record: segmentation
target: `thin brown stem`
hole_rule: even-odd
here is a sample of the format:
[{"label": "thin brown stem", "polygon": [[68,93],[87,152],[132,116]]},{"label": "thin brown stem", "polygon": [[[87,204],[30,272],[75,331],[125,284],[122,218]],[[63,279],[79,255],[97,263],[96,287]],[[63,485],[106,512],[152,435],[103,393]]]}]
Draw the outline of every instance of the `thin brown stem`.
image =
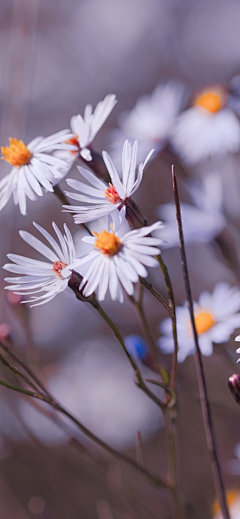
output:
[{"label": "thin brown stem", "polygon": [[[55,400],[55,399],[48,395],[42,383],[41,384],[44,389],[44,393],[38,390],[34,391],[30,391],[24,388],[16,386],[7,382],[0,380],[0,384],[12,390],[37,399],[46,403],[51,406],[57,411],[64,415],[72,421],[85,435],[110,454],[116,458],[127,463],[142,473],[153,483],[161,487],[171,489],[171,485],[160,478],[140,467],[136,461],[123,454],[118,452],[95,435],[64,407]],[[11,371],[22,380],[25,380],[25,376],[11,365],[1,356],[0,359],[6,367],[10,367]],[[32,387],[31,382],[29,387]],[[23,363],[20,360],[19,363]]]},{"label": "thin brown stem", "polygon": [[192,329],[196,350],[194,357],[198,383],[203,419],[208,449],[210,454],[213,477],[216,493],[220,508],[224,519],[230,519],[230,517],[226,500],[224,484],[217,449],[215,434],[212,417],[211,409],[209,401],[205,376],[201,352],[199,345],[198,336],[196,329],[194,317],[194,309],[187,263],[182,225],[180,205],[177,183],[174,166],[172,166],[172,175],[174,195],[176,210],[176,214],[178,226],[181,258],[185,288]]}]

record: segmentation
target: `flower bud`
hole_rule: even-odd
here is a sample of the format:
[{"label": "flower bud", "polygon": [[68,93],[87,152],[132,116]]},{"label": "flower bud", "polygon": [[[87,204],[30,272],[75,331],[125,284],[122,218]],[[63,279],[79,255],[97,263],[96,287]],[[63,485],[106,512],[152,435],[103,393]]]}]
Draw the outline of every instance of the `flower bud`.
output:
[{"label": "flower bud", "polygon": [[235,400],[239,405],[240,403],[240,375],[236,374],[234,374],[230,376],[228,382],[228,386]]}]

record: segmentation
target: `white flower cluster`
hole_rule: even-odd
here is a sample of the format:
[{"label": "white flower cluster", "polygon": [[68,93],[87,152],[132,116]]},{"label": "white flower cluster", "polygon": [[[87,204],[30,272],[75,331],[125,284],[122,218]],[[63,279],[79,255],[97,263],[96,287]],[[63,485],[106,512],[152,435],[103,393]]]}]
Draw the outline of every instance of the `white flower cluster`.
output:
[{"label": "white flower cluster", "polygon": [[[99,232],[93,231],[92,235],[83,237],[83,241],[88,244],[88,253],[84,247],[81,257],[77,257],[71,233],[65,224],[63,235],[53,221],[53,226],[58,242],[45,230],[39,225],[33,224],[49,244],[47,245],[26,231],[20,231],[21,238],[49,261],[41,261],[13,254],[7,256],[13,262],[5,264],[3,268],[19,277],[7,277],[6,281],[11,284],[7,288],[17,294],[30,296],[27,301],[34,306],[46,303],[66,288],[74,270],[83,277],[79,287],[86,298],[98,289],[98,300],[104,300],[108,289],[113,300],[123,301],[123,290],[129,295],[134,295],[134,285],[140,278],[148,275],[146,268],[157,266],[157,260],[153,257],[160,253],[159,246],[162,240],[149,235],[155,230],[159,230],[162,226],[161,222],[126,232],[122,231],[125,217],[125,204],[140,185],[145,167],[153,151],[149,152],[144,162],[137,167],[137,141],[132,145],[126,140],[123,147],[122,158],[122,171],[120,176],[109,155],[103,151],[103,159],[111,180],[108,185],[88,170],[80,167],[79,172],[90,184],[68,179],[68,184],[78,193],[67,193],[69,197],[84,203],[84,206],[64,206],[65,210],[74,213],[74,219],[77,224],[96,220],[105,215],[109,215],[108,225]],[[72,133],[68,131],[60,132],[47,139],[37,138],[27,146],[21,141],[11,138],[9,147],[2,148],[3,158],[12,164],[13,170],[1,181],[0,202],[2,208],[13,193],[14,202],[19,204],[22,214],[26,214],[26,197],[33,199],[42,194],[42,187],[53,192],[54,179],[60,179],[67,172],[71,154],[74,158],[81,157],[88,162],[92,160],[90,144],[112,110],[116,102],[115,95],[109,95],[98,104],[93,113],[91,105],[87,105],[83,119],[81,115],[71,118]],[[57,150],[61,156],[46,154]],[[110,216],[117,209],[117,214]]]},{"label": "white flower cluster", "polygon": [[[178,240],[173,204],[166,204],[159,209],[159,215],[166,220],[166,229],[159,221],[152,225],[125,231],[123,225],[130,199],[140,185],[144,170],[152,157],[167,145],[185,161],[192,164],[207,157],[240,150],[240,126],[236,105],[231,104],[231,94],[219,86],[204,89],[191,102],[191,106],[184,110],[188,96],[186,87],[178,81],[172,80],[158,86],[151,96],[141,97],[130,113],[121,115],[120,128],[113,133],[113,160],[105,150],[102,154],[103,162],[110,180],[108,184],[84,167],[77,167],[85,182],[67,178],[67,184],[74,191],[67,191],[65,195],[81,204],[63,206],[63,211],[72,213],[75,224],[90,224],[91,236],[83,236],[79,255],[75,250],[71,233],[65,224],[63,235],[54,222],[53,226],[58,242],[43,228],[33,223],[48,245],[26,232],[20,231],[22,239],[48,260],[41,261],[13,254],[7,255],[12,263],[5,264],[3,268],[19,276],[5,278],[10,285],[6,288],[18,294],[29,296],[28,301],[34,306],[48,302],[67,287],[74,270],[80,275],[79,289],[86,298],[96,291],[99,299],[104,300],[108,290],[113,300],[123,301],[124,291],[129,295],[134,295],[134,284],[148,275],[146,268],[157,266],[156,255],[160,254],[159,245],[166,239],[167,247],[176,245]],[[2,148],[2,158],[12,165],[12,171],[0,181],[0,210],[4,207],[12,195],[15,204],[19,204],[21,213],[26,215],[26,198],[34,200],[43,194],[43,190],[53,191],[55,184],[65,176],[76,159],[81,159],[91,167],[94,160],[90,145],[116,104],[116,95],[109,94],[93,109],[91,105],[86,106],[83,117],[79,115],[73,116],[70,122],[71,130],[61,131],[47,138],[38,137],[25,146],[23,141],[11,138],[9,146]],[[195,205],[182,204],[183,222],[186,242],[200,241],[207,242],[215,239],[225,227],[226,221],[222,211],[223,191],[221,180],[216,172],[206,176],[200,189],[196,182],[187,188]],[[239,291],[221,283],[216,286],[212,295],[204,291],[196,307],[196,324],[200,337],[200,346],[204,354],[210,355],[212,351],[212,342],[225,342],[240,321],[238,311],[240,307]],[[180,342],[179,361],[183,361],[194,349],[186,308],[178,307],[177,314]],[[160,348],[167,353],[174,350],[170,329],[170,320],[166,319],[161,326],[162,337],[159,341]],[[99,228],[103,216],[108,216],[107,224]],[[119,157],[119,148],[121,148],[121,167],[116,167]]]}]

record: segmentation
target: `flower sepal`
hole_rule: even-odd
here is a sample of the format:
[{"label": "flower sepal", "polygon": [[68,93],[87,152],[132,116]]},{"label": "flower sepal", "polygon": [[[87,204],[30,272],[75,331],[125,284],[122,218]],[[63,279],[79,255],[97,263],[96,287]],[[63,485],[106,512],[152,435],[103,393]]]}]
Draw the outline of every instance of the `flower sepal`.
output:
[{"label": "flower sepal", "polygon": [[79,288],[83,278],[80,274],[73,270],[70,279],[69,277],[68,285],[70,289],[74,292],[78,300],[85,302],[91,303],[95,307],[97,303],[95,293],[94,293],[89,296],[85,297],[83,294],[84,289],[86,284],[80,289]]}]

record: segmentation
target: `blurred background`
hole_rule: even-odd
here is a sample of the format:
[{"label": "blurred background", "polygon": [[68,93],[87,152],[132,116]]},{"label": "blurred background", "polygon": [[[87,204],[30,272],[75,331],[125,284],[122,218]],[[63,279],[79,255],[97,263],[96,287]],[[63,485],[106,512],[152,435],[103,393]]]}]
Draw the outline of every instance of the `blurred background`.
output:
[{"label": "blurred background", "polygon": [[[6,146],[10,135],[28,142],[38,135],[47,136],[69,126],[71,116],[82,112],[87,102],[95,105],[109,93],[117,94],[118,103],[93,144],[97,151],[111,150],[111,131],[116,128],[122,111],[132,109],[140,96],[151,93],[158,84],[172,78],[181,79],[190,93],[210,84],[225,85],[240,72],[239,0],[90,0],[2,0],[0,4],[0,144]],[[47,304],[30,310],[20,309],[18,300],[6,296],[3,270],[0,274],[0,325],[8,325],[15,351],[23,359],[30,361],[56,398],[67,406],[94,432],[117,449],[135,457],[136,449],[136,431],[141,431],[147,464],[153,471],[163,474],[166,467],[166,440],[159,410],[134,386],[132,371],[110,332],[91,308],[78,302],[70,291],[66,291]],[[0,388],[0,512],[3,519],[140,519],[170,518],[168,496],[150,485],[143,477],[106,455],[75,432],[83,444],[81,452],[74,450],[70,432],[60,428],[44,415],[27,400]],[[189,504],[189,518],[211,519],[214,493],[198,398],[193,359],[189,357],[179,368],[179,405],[177,411],[177,440],[182,489]],[[240,420],[239,410],[227,390],[227,378],[238,369],[235,365],[234,334],[229,344],[232,357],[227,359],[221,346],[217,346],[213,356],[204,359],[220,452],[228,490],[239,487],[240,476],[229,474],[228,461],[234,457],[234,449],[239,440]],[[19,228],[32,231],[33,220],[50,231],[53,218],[59,226],[66,221],[74,234],[75,230],[70,214],[61,214],[61,205],[50,192],[35,204],[28,202],[28,215],[24,218],[10,200],[0,214],[1,267],[6,261],[6,253],[31,254],[18,235]],[[181,200],[190,202],[184,181],[193,175],[200,179],[214,168],[224,180],[224,204],[234,223],[233,236],[237,236],[240,215],[239,192],[239,158],[237,154],[204,161],[200,165],[183,167],[178,158],[176,162]],[[187,248],[193,293],[196,300],[202,290],[211,290],[218,281],[226,281],[233,285],[239,285],[238,267],[235,272],[227,265],[220,249],[213,249],[209,243],[191,243]],[[172,201],[170,167],[174,156],[163,150],[149,166],[135,198],[152,224],[157,219],[159,205]],[[113,304],[107,299],[104,306],[125,336],[140,332],[136,317],[128,301],[125,305]],[[185,299],[182,280],[179,250],[175,247],[162,252],[174,285],[177,304],[181,305]],[[155,339],[159,337],[158,323],[167,316],[164,309],[146,293],[144,300]],[[150,276],[165,296],[166,290],[160,274],[155,271]],[[8,164],[1,160],[0,180],[9,172]],[[144,376],[151,379],[152,371],[142,364]],[[164,356],[165,367],[170,367],[170,357]],[[74,165],[71,176],[78,177]],[[7,329],[0,327],[3,337]],[[236,254],[239,259],[238,242]]]}]

